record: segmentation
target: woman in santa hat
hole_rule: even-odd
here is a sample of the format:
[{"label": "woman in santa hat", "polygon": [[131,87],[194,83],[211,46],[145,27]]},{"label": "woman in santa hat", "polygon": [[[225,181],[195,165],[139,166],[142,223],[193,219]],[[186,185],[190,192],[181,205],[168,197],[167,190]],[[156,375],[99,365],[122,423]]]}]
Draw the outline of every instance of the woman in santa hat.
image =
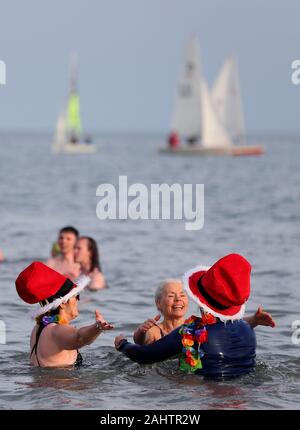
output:
[{"label": "woman in santa hat", "polygon": [[95,323],[78,329],[70,325],[70,322],[79,315],[78,306],[79,294],[90,281],[90,277],[84,276],[73,282],[64,276],[40,262],[34,262],[21,272],[16,281],[16,288],[19,295],[28,304],[40,303],[39,309],[35,314],[36,324],[32,331],[30,343],[31,352],[30,359],[32,365],[43,367],[61,367],[81,364],[82,359],[79,349],[84,346],[92,343],[103,331],[113,329],[112,325],[106,322],[99,312],[95,310]]},{"label": "woman in santa hat", "polygon": [[219,377],[236,376],[252,372],[255,366],[256,346],[256,341],[253,329],[243,318],[245,310],[245,303],[248,299],[250,294],[250,279],[251,265],[245,258],[237,254],[231,254],[222,258],[211,267],[199,266],[186,273],[183,280],[184,286],[188,294],[199,306],[201,313],[201,317],[191,316],[185,323],[157,341],[148,345],[130,344],[122,334],[115,338],[115,348],[137,363],[149,364],[177,356],[180,360],[180,368],[184,371],[193,372],[208,377]]}]

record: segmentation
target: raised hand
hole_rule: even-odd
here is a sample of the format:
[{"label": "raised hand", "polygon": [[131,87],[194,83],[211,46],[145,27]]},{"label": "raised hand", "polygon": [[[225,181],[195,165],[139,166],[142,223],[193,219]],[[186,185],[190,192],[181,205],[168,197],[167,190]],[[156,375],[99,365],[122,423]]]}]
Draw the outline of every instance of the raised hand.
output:
[{"label": "raised hand", "polygon": [[272,317],[271,314],[268,313],[263,310],[262,306],[259,306],[257,311],[254,316],[254,322],[256,326],[259,325],[266,326],[275,327],[275,322]]},{"label": "raised hand", "polygon": [[157,323],[161,317],[160,313],[153,318],[154,319],[149,319],[145,321],[138,327],[137,331],[144,334],[151,328],[155,325],[157,325]]},{"label": "raised hand", "polygon": [[103,331],[106,330],[110,330],[114,328],[114,326],[106,321],[99,311],[97,310],[95,310],[95,319],[96,321],[100,326]]}]

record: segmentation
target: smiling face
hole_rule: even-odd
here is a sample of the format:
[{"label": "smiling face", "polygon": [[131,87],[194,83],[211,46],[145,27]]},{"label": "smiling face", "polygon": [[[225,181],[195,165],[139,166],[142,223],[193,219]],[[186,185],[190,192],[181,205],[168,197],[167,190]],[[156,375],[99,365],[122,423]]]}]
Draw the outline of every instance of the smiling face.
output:
[{"label": "smiling face", "polygon": [[163,315],[166,318],[183,318],[188,309],[188,298],[184,290],[181,282],[169,282],[164,285],[163,291],[161,297],[156,300],[156,304],[158,309]]},{"label": "smiling face", "polygon": [[70,232],[63,232],[59,234],[58,242],[59,246],[62,253],[62,254],[66,254],[74,251],[74,247],[76,242],[76,237],[74,233]]}]

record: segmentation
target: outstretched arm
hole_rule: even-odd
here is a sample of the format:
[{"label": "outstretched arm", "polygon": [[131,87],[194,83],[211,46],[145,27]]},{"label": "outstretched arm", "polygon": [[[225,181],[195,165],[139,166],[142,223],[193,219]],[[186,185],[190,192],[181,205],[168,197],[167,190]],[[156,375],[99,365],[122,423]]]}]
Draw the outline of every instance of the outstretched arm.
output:
[{"label": "outstretched arm", "polygon": [[129,358],[133,361],[137,362],[141,364],[150,364],[162,361],[172,357],[180,353],[182,349],[181,336],[178,332],[179,332],[179,328],[177,328],[168,335],[153,343],[148,345],[140,345],[129,343],[123,335],[120,335],[115,338],[115,345],[116,349],[125,354]]},{"label": "outstretched arm", "polygon": [[53,336],[56,342],[60,349],[65,350],[70,350],[79,349],[84,346],[92,343],[102,332],[107,330],[111,330],[113,327],[112,325],[105,321],[101,314],[96,309],[95,313],[95,317],[96,323],[91,325],[82,327],[78,329],[69,325],[60,324],[56,326],[53,332]]}]

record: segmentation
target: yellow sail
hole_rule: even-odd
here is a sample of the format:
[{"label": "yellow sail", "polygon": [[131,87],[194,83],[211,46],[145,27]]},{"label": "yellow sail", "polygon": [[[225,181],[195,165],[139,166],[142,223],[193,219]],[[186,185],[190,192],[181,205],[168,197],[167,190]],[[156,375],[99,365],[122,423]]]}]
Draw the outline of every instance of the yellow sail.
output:
[{"label": "yellow sail", "polygon": [[72,93],[69,97],[67,108],[67,125],[69,130],[73,133],[79,136],[82,134],[82,127],[80,115],[80,104],[79,97],[77,93]]}]

